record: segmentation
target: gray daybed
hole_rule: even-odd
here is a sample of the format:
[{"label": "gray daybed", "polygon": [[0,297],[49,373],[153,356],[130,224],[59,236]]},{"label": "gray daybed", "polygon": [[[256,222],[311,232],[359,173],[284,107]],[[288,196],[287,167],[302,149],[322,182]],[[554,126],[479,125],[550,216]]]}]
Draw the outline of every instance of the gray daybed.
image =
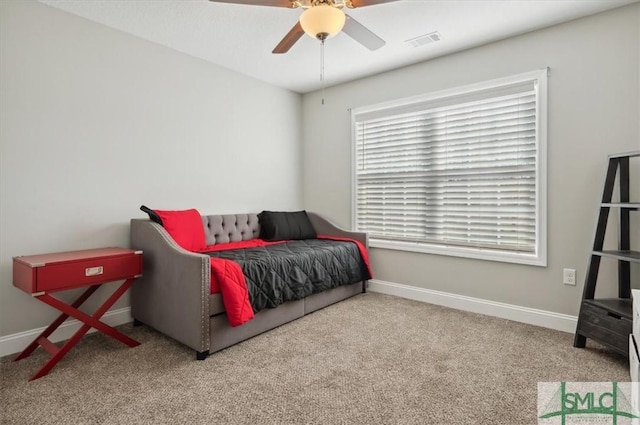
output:
[{"label": "gray daybed", "polygon": [[[191,252],[179,246],[162,226],[147,219],[131,219],[131,248],[143,251],[144,275],[136,280],[131,290],[131,309],[135,324],[144,324],[196,350],[196,359],[203,360],[210,354],[296,319],[314,311],[365,291],[366,281],[340,286],[294,301],[288,301],[275,308],[266,309],[256,313],[255,318],[240,326],[230,327],[221,294],[210,294],[210,255]],[[207,245],[255,239],[260,235],[260,225],[257,213],[231,215],[202,215]],[[308,212],[309,219],[317,234],[350,238],[361,242],[367,247],[367,234],[348,231],[336,226],[317,214]]]}]

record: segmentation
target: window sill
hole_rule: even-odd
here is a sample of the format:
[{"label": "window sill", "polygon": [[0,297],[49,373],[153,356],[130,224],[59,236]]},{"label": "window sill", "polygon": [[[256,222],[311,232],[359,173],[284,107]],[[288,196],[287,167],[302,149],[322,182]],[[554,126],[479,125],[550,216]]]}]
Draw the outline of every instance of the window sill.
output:
[{"label": "window sill", "polygon": [[525,253],[521,253],[475,248],[467,248],[455,246],[425,244],[423,243],[385,240],[370,238],[369,243],[370,247],[414,252],[458,257],[511,263],[543,267],[547,267],[546,256]]}]

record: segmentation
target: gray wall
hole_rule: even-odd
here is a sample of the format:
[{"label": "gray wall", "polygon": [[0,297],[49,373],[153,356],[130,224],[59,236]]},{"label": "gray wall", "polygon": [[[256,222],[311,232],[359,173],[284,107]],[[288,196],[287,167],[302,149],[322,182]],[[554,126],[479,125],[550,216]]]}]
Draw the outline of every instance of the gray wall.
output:
[{"label": "gray wall", "polygon": [[[640,149],[639,126],[640,4],[629,6],[382,74],[326,89],[326,106],[321,106],[321,93],[317,92],[303,96],[304,172],[304,205],[306,209],[323,213],[341,225],[349,227],[351,223],[351,153],[349,108],[465,85],[550,66],[548,121],[548,262],[547,268],[380,249],[371,249],[371,262],[377,279],[424,288],[573,315],[577,315],[594,227],[607,154]],[[608,278],[614,277],[614,262],[604,261],[598,295],[612,295],[616,293]],[[577,268],[578,286],[563,286],[562,268]],[[634,216],[636,242],[640,237],[637,212]],[[636,167],[634,177],[635,188],[640,190],[640,175]],[[633,270],[636,287],[640,278],[637,267]],[[608,244],[615,246],[615,238],[608,237]]]},{"label": "gray wall", "polygon": [[[301,207],[301,96],[35,2],[2,0],[0,8],[0,337],[47,325],[55,315],[55,311],[11,286],[12,256],[107,246],[128,246],[128,219],[141,216],[140,204],[166,209],[197,208],[204,213],[258,212],[263,209],[292,209]],[[127,296],[113,308],[128,306]],[[63,293],[62,298],[70,299],[71,293]]]}]

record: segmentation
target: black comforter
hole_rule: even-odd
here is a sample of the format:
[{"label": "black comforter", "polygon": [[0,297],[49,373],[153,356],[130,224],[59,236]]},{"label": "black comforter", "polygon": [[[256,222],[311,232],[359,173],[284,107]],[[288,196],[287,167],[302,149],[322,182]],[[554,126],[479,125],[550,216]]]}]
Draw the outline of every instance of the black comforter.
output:
[{"label": "black comforter", "polygon": [[267,246],[207,253],[212,257],[231,260],[239,264],[245,276],[251,304],[254,313],[266,308],[274,308],[285,302],[302,299],[310,295],[343,285],[351,284],[372,278],[356,244],[352,242],[321,239],[308,239],[306,240],[294,240]]}]

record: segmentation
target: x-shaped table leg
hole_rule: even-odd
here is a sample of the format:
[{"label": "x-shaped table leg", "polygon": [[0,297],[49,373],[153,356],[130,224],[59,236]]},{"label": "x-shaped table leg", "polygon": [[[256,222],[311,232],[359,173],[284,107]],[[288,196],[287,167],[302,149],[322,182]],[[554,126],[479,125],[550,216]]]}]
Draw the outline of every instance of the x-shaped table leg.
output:
[{"label": "x-shaped table leg", "polygon": [[[63,302],[46,293],[35,297],[39,300],[55,308],[63,313],[49,326],[22,352],[13,361],[17,361],[27,357],[40,345],[51,354],[51,357],[39,371],[31,377],[30,381],[45,376],[92,327],[105,334],[114,338],[131,347],[139,346],[139,343],[99,320],[133,283],[135,279],[128,279],[97,309],[93,315],[88,315],[77,308],[94,293],[100,285],[91,286],[70,305]],[[47,338],[70,316],[75,318],[84,323],[76,333],[59,348]]]}]

